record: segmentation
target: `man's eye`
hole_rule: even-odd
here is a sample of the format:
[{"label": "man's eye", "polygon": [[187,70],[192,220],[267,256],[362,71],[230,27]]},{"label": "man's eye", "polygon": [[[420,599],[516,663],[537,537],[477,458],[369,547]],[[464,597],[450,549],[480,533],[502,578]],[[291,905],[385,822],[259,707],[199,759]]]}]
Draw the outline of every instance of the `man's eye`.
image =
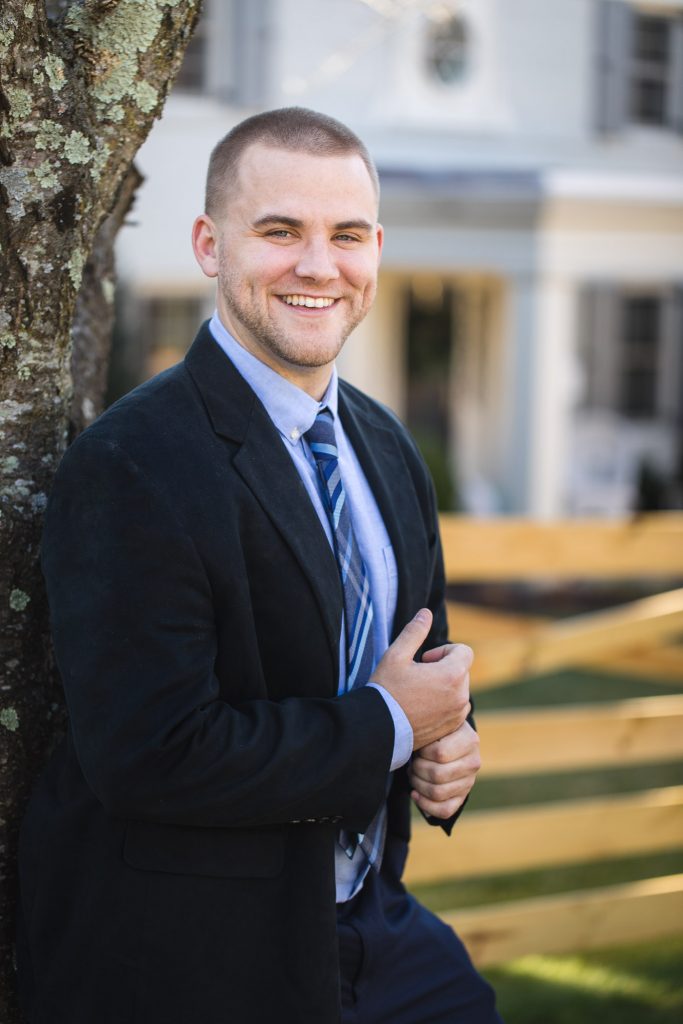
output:
[{"label": "man's eye", "polygon": [[287,229],[276,229],[268,232],[268,237],[278,237],[282,238],[291,237],[291,232]]},{"label": "man's eye", "polygon": [[355,242],[359,240],[356,236],[351,235],[343,233],[335,236],[335,240],[345,242]]}]

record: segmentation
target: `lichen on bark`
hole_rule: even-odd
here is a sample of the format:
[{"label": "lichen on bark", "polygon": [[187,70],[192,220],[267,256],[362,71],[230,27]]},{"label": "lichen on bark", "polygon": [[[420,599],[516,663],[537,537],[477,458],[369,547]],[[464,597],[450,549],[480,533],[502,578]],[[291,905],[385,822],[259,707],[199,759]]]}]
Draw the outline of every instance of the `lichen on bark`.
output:
[{"label": "lichen on bark", "polygon": [[37,563],[42,518],[53,475],[68,440],[102,408],[109,327],[112,319],[113,241],[140,179],[131,162],[161,108],[198,15],[201,0],[55,0],[51,3],[22,0],[2,0],[0,7],[0,446],[0,684],[2,688],[0,768],[0,1020],[5,1024],[19,1024],[12,969],[16,842],[18,822],[31,784],[65,721],[48,637],[46,600]]}]

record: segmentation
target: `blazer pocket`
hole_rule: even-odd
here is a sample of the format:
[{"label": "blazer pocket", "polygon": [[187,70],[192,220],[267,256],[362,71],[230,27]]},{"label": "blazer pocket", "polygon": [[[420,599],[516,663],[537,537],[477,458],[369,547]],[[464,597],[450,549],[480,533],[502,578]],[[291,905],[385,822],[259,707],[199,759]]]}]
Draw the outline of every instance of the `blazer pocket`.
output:
[{"label": "blazer pocket", "polygon": [[221,878],[274,877],[282,871],[284,858],[284,836],[281,828],[264,827],[251,829],[231,828],[198,828],[133,821],[129,821],[126,827],[122,854],[124,862],[134,868],[146,871]]}]

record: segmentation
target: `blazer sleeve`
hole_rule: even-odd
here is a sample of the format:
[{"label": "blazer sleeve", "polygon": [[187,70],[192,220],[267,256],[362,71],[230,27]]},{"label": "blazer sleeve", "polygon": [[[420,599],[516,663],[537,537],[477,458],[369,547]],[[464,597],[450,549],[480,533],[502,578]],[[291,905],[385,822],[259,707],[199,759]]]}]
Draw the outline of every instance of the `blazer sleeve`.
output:
[{"label": "blazer sleeve", "polygon": [[156,484],[116,442],[83,434],[64,457],[49,502],[41,557],[50,604],[55,653],[65,690],[76,754],[89,786],[110,814],[163,823],[204,826],[277,824],[299,819],[339,819],[350,829],[363,832],[381,802],[393,746],[393,724],[384,700],[374,689],[363,688],[340,698],[293,698],[276,702],[259,699],[232,705],[222,699],[214,669],[216,650],[215,611],[209,580],[193,542]]}]

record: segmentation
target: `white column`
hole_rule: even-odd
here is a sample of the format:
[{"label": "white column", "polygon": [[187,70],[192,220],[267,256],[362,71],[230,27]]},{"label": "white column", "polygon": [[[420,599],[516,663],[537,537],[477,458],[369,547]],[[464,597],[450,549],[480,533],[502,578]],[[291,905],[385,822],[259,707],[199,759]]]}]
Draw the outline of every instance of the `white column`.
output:
[{"label": "white column", "polygon": [[507,468],[505,484],[512,511],[537,518],[551,518],[563,515],[573,409],[577,384],[576,347],[577,319],[577,295],[575,283],[566,278],[545,275],[514,279],[509,298],[507,368],[510,385],[505,405],[507,445]]},{"label": "white column", "polygon": [[573,411],[578,386],[577,347],[577,291],[575,283],[565,278],[545,276],[539,281],[534,354],[535,371],[531,417],[530,464],[528,502],[530,515],[541,518],[561,517],[566,507],[566,491]]},{"label": "white column", "polygon": [[404,414],[405,404],[406,376],[405,343],[405,288],[401,278],[393,275],[382,275],[375,303],[365,319],[348,339],[337,361],[340,376],[390,407],[400,416]]},{"label": "white column", "polygon": [[529,514],[529,491],[531,448],[531,409],[533,390],[533,362],[537,299],[535,281],[529,274],[510,279],[503,303],[502,330],[504,341],[502,352],[504,385],[501,397],[500,484],[506,510],[514,514]]},{"label": "white column", "polygon": [[565,509],[567,470],[569,455],[573,407],[578,386],[577,346],[578,294],[574,282],[560,276],[544,275],[537,278],[517,279],[513,285],[510,300],[508,366],[510,385],[507,400],[507,420],[509,428],[507,489],[511,500],[512,511],[537,518],[547,519],[561,516]]}]

